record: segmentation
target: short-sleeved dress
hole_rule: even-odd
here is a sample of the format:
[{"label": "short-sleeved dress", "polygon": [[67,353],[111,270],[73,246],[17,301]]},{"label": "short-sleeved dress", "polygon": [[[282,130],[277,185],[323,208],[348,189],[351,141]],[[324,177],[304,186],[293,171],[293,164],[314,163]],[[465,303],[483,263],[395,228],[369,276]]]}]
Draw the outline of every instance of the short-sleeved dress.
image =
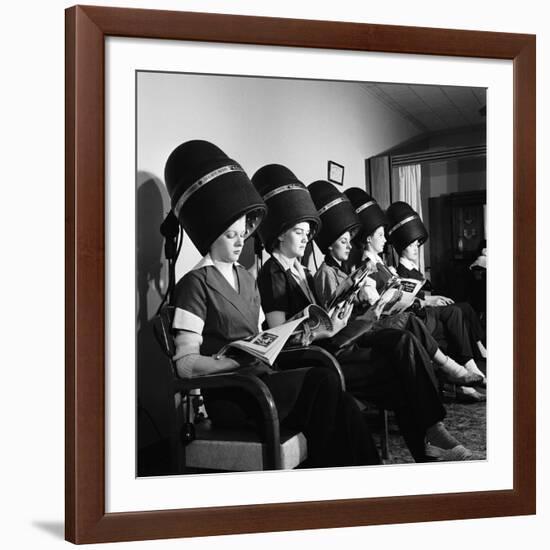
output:
[{"label": "short-sleeved dress", "polygon": [[[367,426],[351,397],[342,393],[336,372],[323,368],[303,368],[281,371],[269,369],[262,362],[259,376],[272,392],[282,426],[302,430],[308,441],[308,460],[306,466],[311,467],[377,464],[379,459]],[[234,265],[238,289],[234,289],[207,258],[199,267],[186,274],[176,285],[173,300],[175,311],[173,326],[174,330],[190,331],[203,337],[199,352],[205,356],[216,354],[226,343],[258,334],[260,299],[254,278],[239,264]],[[226,389],[204,391],[207,413],[214,423],[227,426],[259,425],[261,417],[253,399],[243,390]],[[236,360],[249,370],[258,364],[257,360],[249,360],[240,356]]]},{"label": "short-sleeved dress", "polygon": [[[402,433],[414,458],[421,462],[425,457],[424,437],[426,429],[444,418],[446,413],[440,399],[429,356],[424,347],[413,334],[405,330],[383,329],[378,331],[364,344],[352,346],[338,356],[348,390],[359,397],[374,401],[383,407],[394,410]],[[292,275],[273,255],[263,265],[258,276],[258,284],[264,312],[283,311],[288,318],[307,306],[310,302]],[[311,291],[315,294],[313,279],[308,273],[307,281]],[[318,342],[332,351],[330,342]],[[322,303],[317,296],[317,303]]]}]

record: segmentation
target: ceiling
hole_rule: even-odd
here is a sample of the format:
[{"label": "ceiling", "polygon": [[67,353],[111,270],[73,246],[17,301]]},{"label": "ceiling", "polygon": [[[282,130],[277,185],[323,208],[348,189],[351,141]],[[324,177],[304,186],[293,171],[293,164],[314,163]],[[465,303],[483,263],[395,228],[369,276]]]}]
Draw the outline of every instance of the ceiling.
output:
[{"label": "ceiling", "polygon": [[486,120],[484,112],[479,112],[486,104],[486,89],[477,87],[395,84],[373,83],[363,83],[362,85],[366,91],[388,107],[410,122],[422,132],[435,132],[444,130],[485,124]]}]

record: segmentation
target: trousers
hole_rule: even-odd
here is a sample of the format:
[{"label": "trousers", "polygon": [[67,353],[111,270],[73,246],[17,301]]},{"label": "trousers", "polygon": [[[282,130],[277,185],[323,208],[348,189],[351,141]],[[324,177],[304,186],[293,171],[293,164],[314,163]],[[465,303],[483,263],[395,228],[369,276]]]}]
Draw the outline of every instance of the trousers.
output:
[{"label": "trousers", "polygon": [[[342,391],[338,375],[334,371],[324,368],[313,367],[302,369],[296,369],[258,376],[269,388],[278,411],[281,426],[302,431],[307,439],[308,451],[308,458],[301,467],[313,468],[380,464],[380,459],[368,426],[358,406],[350,395]],[[236,428],[246,426],[261,430],[261,414],[256,402],[246,391],[239,389],[217,389],[204,392],[205,404],[209,416],[215,425]],[[293,394],[292,403],[289,403],[289,394]],[[298,389],[294,386],[297,382],[301,385]]]},{"label": "trousers", "polygon": [[[353,347],[338,356],[349,392],[361,399],[373,402],[379,406],[394,411],[399,428],[414,459],[418,462],[425,462],[425,434],[427,429],[447,416],[441,400],[429,353],[416,336],[407,330],[395,329],[382,329],[366,335]],[[432,338],[423,327],[428,339]],[[417,327],[422,334],[423,330]],[[411,322],[416,326],[416,321]]]},{"label": "trousers", "polygon": [[461,364],[465,363],[473,358],[473,350],[471,336],[466,323],[461,307],[455,304],[445,306],[439,306],[435,307],[427,306],[419,311],[419,317],[423,320],[440,347],[446,351],[451,357]]}]

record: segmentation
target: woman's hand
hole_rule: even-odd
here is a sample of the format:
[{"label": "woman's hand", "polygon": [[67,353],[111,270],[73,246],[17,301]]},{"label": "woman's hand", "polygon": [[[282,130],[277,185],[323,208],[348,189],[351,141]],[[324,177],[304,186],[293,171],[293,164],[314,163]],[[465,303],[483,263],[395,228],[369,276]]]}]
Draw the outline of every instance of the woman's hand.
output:
[{"label": "woman's hand", "polygon": [[354,304],[352,303],[344,302],[344,304],[337,306],[330,311],[329,315],[331,319],[333,327],[333,331],[327,331],[327,335],[326,338],[330,338],[336,334],[346,326],[353,310]]},{"label": "woman's hand", "polygon": [[368,311],[373,313],[371,313],[374,319],[374,320],[378,320],[380,317],[385,306],[391,301],[391,297],[386,297],[382,296],[380,300],[378,302],[375,307],[370,308]]},{"label": "woman's hand", "polygon": [[376,281],[368,276],[364,278],[364,282],[358,294],[359,301],[363,303],[367,303],[371,305],[376,302],[379,296],[376,287]]},{"label": "woman's hand", "polygon": [[303,327],[303,331],[300,336],[300,345],[303,347],[308,347],[314,341],[315,337],[315,333],[312,331],[307,323],[304,323]]},{"label": "woman's hand", "polygon": [[451,298],[435,295],[437,296],[432,296],[426,297],[426,301],[429,306],[445,306],[453,304],[454,302]]},{"label": "woman's hand", "polygon": [[354,306],[354,304],[352,303],[343,302],[345,303],[333,307],[328,313],[332,323],[332,330],[315,330],[314,340],[317,340],[330,338],[336,334],[346,326]]}]

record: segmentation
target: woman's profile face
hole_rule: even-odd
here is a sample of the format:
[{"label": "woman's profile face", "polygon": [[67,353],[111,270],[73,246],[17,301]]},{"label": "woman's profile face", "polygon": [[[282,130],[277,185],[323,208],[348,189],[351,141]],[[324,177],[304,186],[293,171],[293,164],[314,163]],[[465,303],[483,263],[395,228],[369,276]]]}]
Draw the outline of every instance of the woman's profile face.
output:
[{"label": "woman's profile face", "polygon": [[343,261],[348,260],[351,249],[351,237],[350,232],[346,231],[329,247],[329,251],[334,258],[339,261]]},{"label": "woman's profile face", "polygon": [[416,264],[418,259],[419,251],[419,244],[418,240],[415,240],[405,248],[402,252],[401,256],[408,260],[413,262]]},{"label": "woman's profile face", "polygon": [[238,260],[243,248],[245,239],[247,235],[246,218],[247,217],[243,216],[235,222],[218,237],[210,247],[210,254],[213,260],[232,263]]},{"label": "woman's profile face", "polygon": [[385,234],[383,226],[379,226],[367,239],[367,249],[372,252],[379,254],[383,252],[384,246],[386,242]]},{"label": "woman's profile face", "polygon": [[305,252],[305,248],[309,240],[310,232],[310,224],[307,222],[301,222],[289,229],[279,236],[279,251],[289,258],[301,258]]}]

